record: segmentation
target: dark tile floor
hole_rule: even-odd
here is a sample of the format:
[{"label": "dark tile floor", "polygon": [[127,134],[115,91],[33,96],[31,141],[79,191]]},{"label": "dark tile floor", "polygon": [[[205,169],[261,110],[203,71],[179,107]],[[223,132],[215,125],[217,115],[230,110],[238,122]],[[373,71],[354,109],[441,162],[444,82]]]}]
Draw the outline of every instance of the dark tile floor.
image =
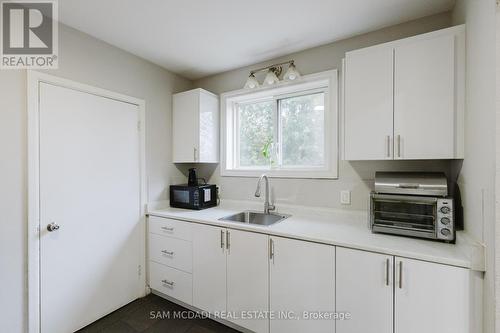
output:
[{"label": "dark tile floor", "polygon": [[[123,307],[78,331],[81,333],[95,333],[99,332],[106,333],[203,333],[220,333],[239,332],[212,320],[199,318],[187,319],[173,318],[173,311],[189,311],[178,305],[168,301],[156,295],[150,294]],[[165,313],[170,313],[171,318],[161,318]],[[153,313],[158,318],[151,318],[151,310]]]}]

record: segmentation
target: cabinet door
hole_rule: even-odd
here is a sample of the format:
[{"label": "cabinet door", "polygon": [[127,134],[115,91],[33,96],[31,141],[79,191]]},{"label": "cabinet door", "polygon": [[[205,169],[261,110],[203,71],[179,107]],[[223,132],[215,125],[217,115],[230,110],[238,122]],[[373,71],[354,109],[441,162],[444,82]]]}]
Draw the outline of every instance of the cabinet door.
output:
[{"label": "cabinet door", "polygon": [[226,229],[198,224],[193,224],[193,305],[198,308],[212,313],[226,311],[226,264],[225,237]]},{"label": "cabinet door", "polygon": [[218,116],[219,112],[218,101],[218,97],[206,91],[200,91],[200,103],[199,126],[199,162],[210,163],[218,163],[218,157],[219,143],[218,139],[219,133],[218,127],[219,121]]},{"label": "cabinet door", "polygon": [[363,251],[337,247],[336,252],[336,311],[350,313],[352,317],[348,320],[340,320],[336,322],[336,333],[393,333],[393,257],[385,255]]},{"label": "cabinet door", "polygon": [[470,302],[469,295],[470,286],[469,281],[469,270],[462,268],[396,257],[395,310],[395,333],[469,333],[469,306]]},{"label": "cabinet door", "polygon": [[195,162],[198,157],[199,153],[199,93],[197,89],[173,95],[173,115],[172,132],[173,154],[173,162]]},{"label": "cabinet door", "polygon": [[344,136],[344,159],[349,160],[374,160],[393,159],[393,61],[393,49],[389,47],[374,47],[346,53],[345,89]]},{"label": "cabinet door", "polygon": [[268,309],[269,263],[268,254],[269,256],[268,235],[232,230],[227,230],[228,235],[227,272],[227,311],[234,314],[236,318],[228,319],[238,325],[258,333],[269,331],[269,320],[261,318],[242,318],[242,316],[262,313],[267,314]]},{"label": "cabinet door", "polygon": [[[303,312],[333,314],[335,310],[335,247],[277,237],[271,237],[271,248],[272,256],[270,260],[270,309],[275,316],[270,323],[270,331],[274,333],[303,332],[334,332],[335,328],[334,318],[328,319],[308,319]],[[291,312],[300,319],[294,320],[283,315]]]},{"label": "cabinet door", "polygon": [[395,140],[394,153],[396,159],[443,159],[454,158],[455,150],[455,35],[446,35],[401,45],[395,48],[394,121],[394,136]]}]

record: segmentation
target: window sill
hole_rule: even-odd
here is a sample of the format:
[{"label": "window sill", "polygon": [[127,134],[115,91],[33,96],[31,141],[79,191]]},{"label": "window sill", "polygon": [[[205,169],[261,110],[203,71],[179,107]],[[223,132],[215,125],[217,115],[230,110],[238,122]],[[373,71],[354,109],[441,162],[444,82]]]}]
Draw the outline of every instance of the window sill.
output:
[{"label": "window sill", "polygon": [[270,169],[252,170],[225,169],[221,169],[221,176],[224,177],[253,177],[251,178],[259,177],[263,174],[265,174],[271,178],[283,178],[306,179],[338,179],[338,175],[334,171],[328,170],[319,170],[315,171],[311,170],[274,170]]}]

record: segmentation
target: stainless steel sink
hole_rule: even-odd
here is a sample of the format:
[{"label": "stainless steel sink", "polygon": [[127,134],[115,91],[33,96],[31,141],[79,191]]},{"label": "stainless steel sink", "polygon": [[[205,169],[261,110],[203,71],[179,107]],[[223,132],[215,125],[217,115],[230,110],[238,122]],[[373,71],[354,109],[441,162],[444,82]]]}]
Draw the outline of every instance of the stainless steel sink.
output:
[{"label": "stainless steel sink", "polygon": [[285,214],[273,213],[265,214],[261,212],[251,211],[244,211],[239,213],[224,217],[218,220],[237,222],[251,224],[261,225],[268,226],[281,221],[291,216],[292,215]]}]

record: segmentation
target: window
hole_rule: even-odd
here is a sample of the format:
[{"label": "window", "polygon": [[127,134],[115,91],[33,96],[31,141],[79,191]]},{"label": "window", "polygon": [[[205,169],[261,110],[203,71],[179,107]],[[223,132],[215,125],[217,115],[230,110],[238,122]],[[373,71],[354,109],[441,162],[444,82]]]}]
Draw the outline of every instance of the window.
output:
[{"label": "window", "polygon": [[264,172],[271,176],[280,177],[315,178],[337,178],[337,74],[335,70],[328,72],[305,76],[297,83],[281,83],[271,88],[261,88],[257,90],[243,90],[222,94],[222,101],[222,165],[221,172],[223,176],[257,176]]}]

